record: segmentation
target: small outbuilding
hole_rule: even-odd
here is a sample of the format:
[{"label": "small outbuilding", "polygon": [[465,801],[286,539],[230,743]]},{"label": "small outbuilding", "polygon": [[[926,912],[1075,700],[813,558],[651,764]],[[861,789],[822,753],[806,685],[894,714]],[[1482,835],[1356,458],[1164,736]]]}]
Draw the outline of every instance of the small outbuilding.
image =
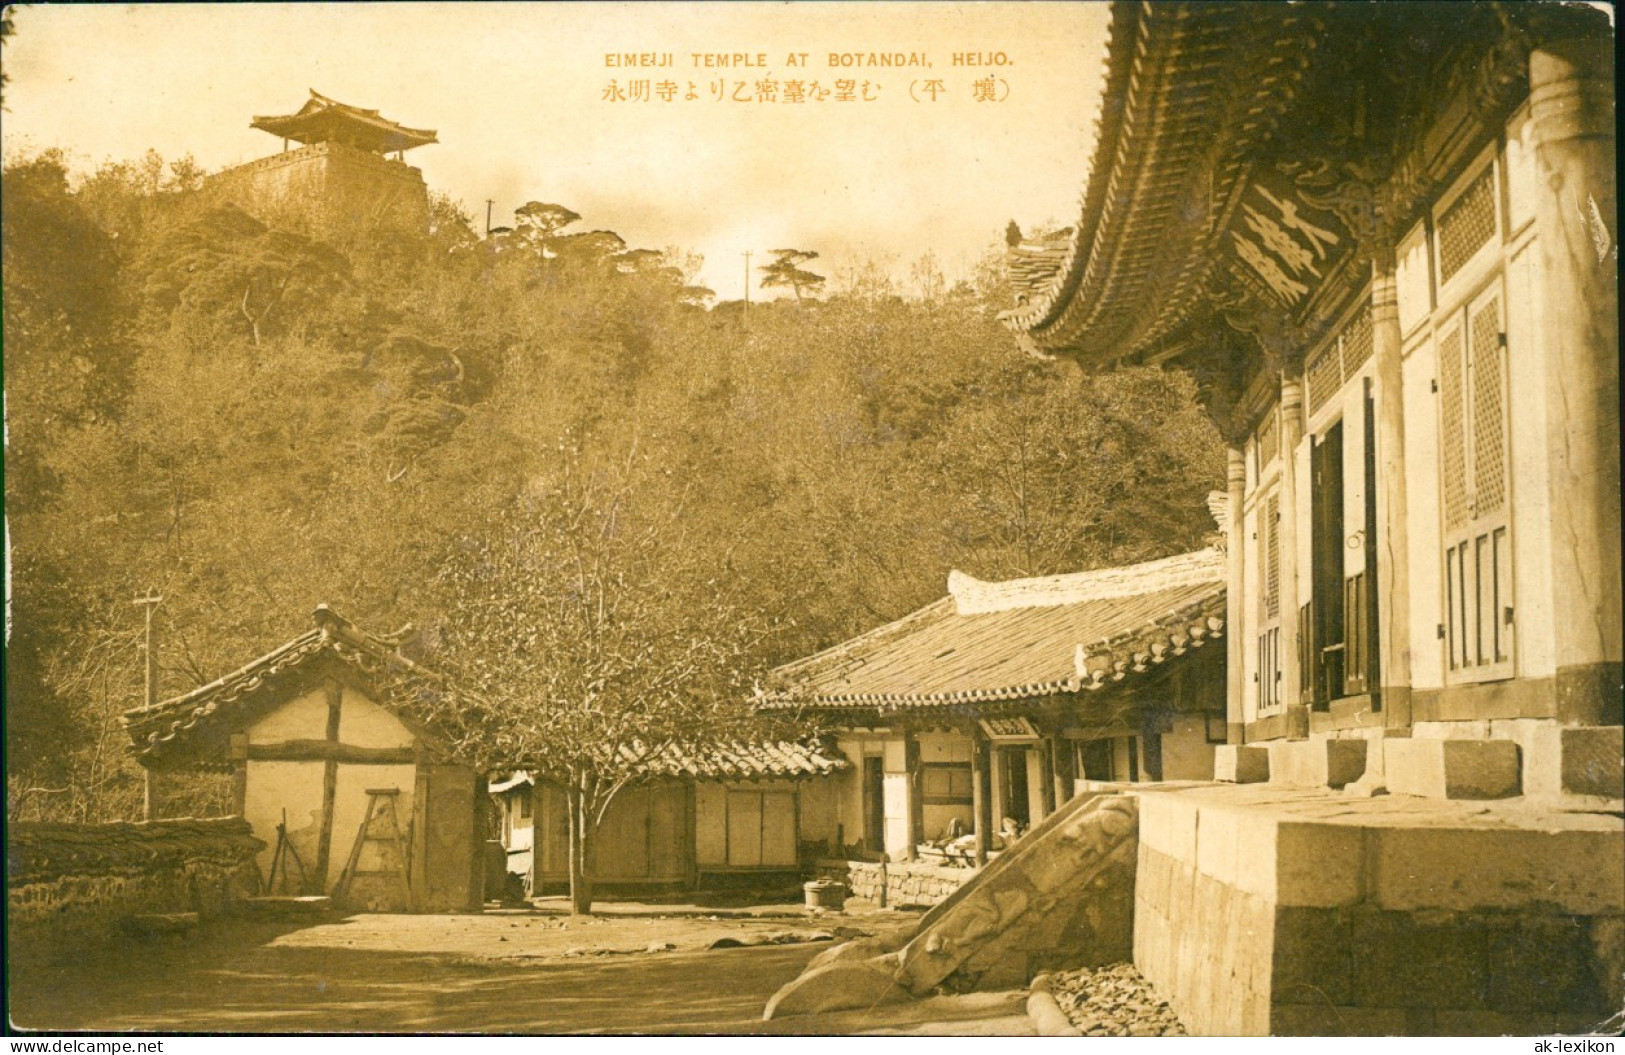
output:
[{"label": "small outbuilding", "polygon": [[403,706],[415,694],[447,691],[442,680],[403,653],[407,632],[385,637],[366,633],[324,605],[313,613],[316,626],[235,671],[182,696],[122,716],[138,760],[161,786],[163,775],[185,771],[230,772],[235,810],[267,845],[257,863],[267,893],[338,896],[348,908],[435,912],[478,909],[484,901],[481,853],[488,800],[483,775],[446,759],[444,745]]},{"label": "small outbuilding", "polygon": [[[721,741],[697,747],[671,748],[647,764],[647,777],[619,792],[608,807],[597,834],[594,883],[640,890],[773,884],[798,881],[822,852],[836,825],[836,776],[851,767],[831,742],[786,740],[749,742]],[[532,894],[568,888],[568,820],[564,796],[558,789],[522,770],[490,786],[503,811],[502,831],[510,874],[523,875]]]}]

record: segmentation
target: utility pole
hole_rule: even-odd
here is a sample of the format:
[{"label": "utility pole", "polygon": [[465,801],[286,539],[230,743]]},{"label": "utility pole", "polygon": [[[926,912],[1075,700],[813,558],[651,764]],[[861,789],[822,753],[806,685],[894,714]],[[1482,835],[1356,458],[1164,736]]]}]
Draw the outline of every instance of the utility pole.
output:
[{"label": "utility pole", "polygon": [[743,254],[745,265],[745,288],[744,301],[745,309],[747,313],[750,305],[750,282],[751,276],[750,261],[753,254],[751,250],[746,250]]},{"label": "utility pole", "polygon": [[491,199],[487,199],[487,213],[485,227],[485,236],[489,239],[492,226],[492,209],[495,201]]},{"label": "utility pole", "polygon": [[[146,596],[134,599],[133,604],[143,606],[145,610],[145,664],[144,707],[151,708],[156,705],[158,689],[154,621],[155,610],[163,598],[154,591],[149,590]],[[144,820],[151,821],[159,819],[161,805],[157,783],[157,772],[149,766],[144,766],[145,785],[144,792]]]}]

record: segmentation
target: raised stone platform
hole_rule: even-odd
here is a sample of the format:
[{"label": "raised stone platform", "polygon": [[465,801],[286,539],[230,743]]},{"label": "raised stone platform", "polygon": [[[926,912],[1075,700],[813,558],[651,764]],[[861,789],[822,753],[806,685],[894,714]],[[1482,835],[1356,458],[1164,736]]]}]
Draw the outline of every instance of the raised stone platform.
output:
[{"label": "raised stone platform", "polygon": [[1134,959],[1141,972],[1172,1000],[1186,1026],[1196,1035],[1321,1034],[1482,1034],[1586,1031],[1625,1005],[1625,823],[1618,816],[1547,811],[1518,800],[1488,804],[1395,796],[1358,800],[1334,792],[1255,785],[1146,790],[1140,796],[1140,850],[1136,885]]}]

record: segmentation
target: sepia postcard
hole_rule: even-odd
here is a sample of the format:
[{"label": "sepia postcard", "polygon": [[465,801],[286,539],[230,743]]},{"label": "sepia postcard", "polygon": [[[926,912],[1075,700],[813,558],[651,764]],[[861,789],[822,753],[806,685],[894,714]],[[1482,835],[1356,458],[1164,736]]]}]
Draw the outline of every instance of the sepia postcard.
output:
[{"label": "sepia postcard", "polygon": [[0,36],[5,420],[7,1024],[13,1051],[160,1053],[230,1037],[316,1035],[371,1045],[539,1035],[999,1037],[1466,1037],[1520,1051],[1613,1052],[1625,1023],[1625,741],[1613,7],[1579,3],[799,2],[7,4]]}]

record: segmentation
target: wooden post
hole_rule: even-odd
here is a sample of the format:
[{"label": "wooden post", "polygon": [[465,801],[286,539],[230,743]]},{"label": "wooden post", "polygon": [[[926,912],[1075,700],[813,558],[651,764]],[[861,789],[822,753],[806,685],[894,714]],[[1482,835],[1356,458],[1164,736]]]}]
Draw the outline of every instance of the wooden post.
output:
[{"label": "wooden post", "polygon": [[162,808],[161,797],[161,790],[158,783],[158,772],[150,766],[144,766],[143,819],[147,821],[153,821],[161,819]]},{"label": "wooden post", "polygon": [[1057,805],[1063,804],[1073,797],[1076,772],[1074,746],[1072,741],[1057,733],[1049,736],[1049,745]]},{"label": "wooden post", "polygon": [[1285,702],[1288,738],[1303,739],[1308,736],[1308,705],[1301,702],[1298,577],[1298,535],[1297,452],[1303,437],[1303,388],[1301,374],[1283,374],[1281,380],[1280,453],[1282,464],[1280,489],[1279,560],[1280,627],[1282,687],[1281,699]]},{"label": "wooden post", "polygon": [[989,741],[979,727],[973,727],[972,734],[973,801],[974,821],[974,862],[977,867],[985,866],[994,828],[990,748]]},{"label": "wooden post", "polygon": [[249,738],[247,733],[235,733],[230,736],[230,756],[232,763],[233,812],[238,817],[245,817],[248,770]]},{"label": "wooden post", "polygon": [[[684,843],[684,850],[686,857],[686,884],[691,890],[699,886],[699,877],[697,857],[697,786],[694,780],[687,780],[685,784],[685,823],[686,833]],[[536,845],[535,831],[540,829],[533,829],[533,846]],[[799,829],[799,800],[797,816]],[[533,809],[533,817],[537,816]]]},{"label": "wooden post", "polygon": [[1404,729],[1410,726],[1411,647],[1408,524],[1402,354],[1402,336],[1398,318],[1395,264],[1390,250],[1373,263],[1371,304],[1376,383],[1376,451],[1378,484],[1376,524],[1367,528],[1377,532],[1375,582],[1380,623],[1377,627],[1381,685],[1370,685],[1371,691],[1380,692],[1387,725]]},{"label": "wooden post", "polygon": [[1232,745],[1245,742],[1245,647],[1244,638],[1246,594],[1244,587],[1247,544],[1244,531],[1245,469],[1244,449],[1238,443],[1227,447],[1227,581],[1226,604],[1226,741]]},{"label": "wooden post", "polygon": [[1058,803],[1053,766],[1053,750],[1050,741],[1041,741],[1031,754],[1036,755],[1039,763],[1040,777],[1040,809],[1043,816],[1032,820],[1034,824],[1054,813]]},{"label": "wooden post", "polygon": [[[144,607],[145,626],[144,643],[144,707],[150,709],[156,705],[158,694],[158,680],[154,618],[155,610],[163,598],[150,590],[146,596],[135,599],[132,603]],[[156,770],[150,766],[144,766],[143,819],[151,822],[161,818],[162,810],[161,791]]]},{"label": "wooden post", "polygon": [[912,731],[904,730],[904,745],[909,836],[909,854],[911,860],[918,852],[918,847],[925,841],[923,814],[923,776],[920,746],[916,736]]},{"label": "wooden post", "polygon": [[[1544,344],[1547,455],[1549,471],[1552,611],[1562,623],[1555,639],[1558,720],[1580,724],[1617,723],[1621,720],[1619,683],[1622,654],[1619,365],[1616,173],[1612,39],[1607,35],[1545,41],[1529,55],[1530,113],[1539,178],[1535,180],[1542,312],[1537,339]],[[1511,355],[1530,354],[1514,345]]]},{"label": "wooden post", "polygon": [[[317,886],[313,893],[325,893],[327,889],[336,797],[338,762],[330,756],[323,762],[323,796],[319,824],[314,873]],[[330,678],[324,686],[328,711],[326,729],[326,741],[330,744],[338,744],[342,703],[342,684]]]}]

